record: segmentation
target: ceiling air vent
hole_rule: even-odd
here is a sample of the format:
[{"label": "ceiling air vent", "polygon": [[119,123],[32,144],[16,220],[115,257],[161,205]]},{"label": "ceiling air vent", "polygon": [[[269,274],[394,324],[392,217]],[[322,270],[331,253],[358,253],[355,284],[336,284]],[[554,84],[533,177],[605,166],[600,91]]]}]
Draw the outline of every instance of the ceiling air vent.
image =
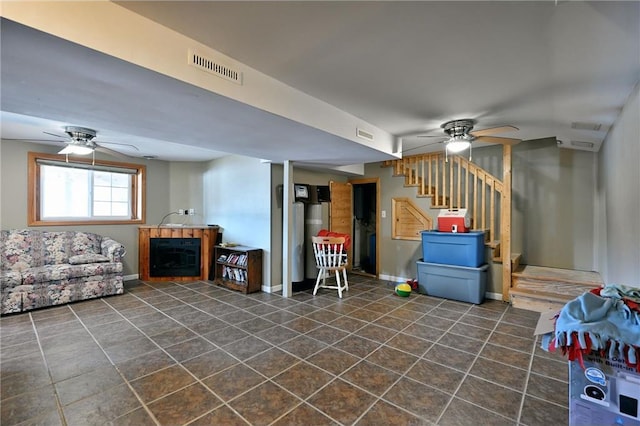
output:
[{"label": "ceiling air vent", "polygon": [[357,128],[356,131],[356,136],[360,138],[365,139],[372,142],[374,141],[374,135],[361,129]]},{"label": "ceiling air vent", "polygon": [[594,143],[590,142],[582,141],[575,141],[573,140],[570,142],[572,146],[574,146],[584,148],[593,149],[594,147]]},{"label": "ceiling air vent", "polygon": [[212,58],[209,58],[202,55],[191,50],[188,50],[188,63],[193,66],[204,71],[215,75],[237,84],[242,85],[242,73],[239,71],[227,65],[224,65]]},{"label": "ceiling air vent", "polygon": [[571,127],[574,129],[581,130],[598,131],[601,129],[602,125],[598,123],[580,122],[572,122]]}]

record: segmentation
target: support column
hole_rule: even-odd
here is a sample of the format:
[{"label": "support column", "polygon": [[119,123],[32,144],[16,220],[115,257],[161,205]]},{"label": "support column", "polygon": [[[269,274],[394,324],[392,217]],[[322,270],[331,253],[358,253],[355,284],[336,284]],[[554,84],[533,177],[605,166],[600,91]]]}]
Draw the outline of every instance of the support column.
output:
[{"label": "support column", "polygon": [[512,274],[511,251],[511,220],[512,198],[512,146],[504,144],[503,147],[503,187],[501,211],[500,237],[502,265],[502,297],[503,301],[509,301],[509,291],[511,287]]},{"label": "support column", "polygon": [[291,220],[293,212],[292,210],[293,192],[293,165],[291,161],[287,160],[283,165],[284,170],[283,179],[283,216],[282,231],[283,235],[282,246],[282,258],[283,262],[282,277],[282,291],[284,297],[292,297],[292,267],[293,247],[293,221]]}]

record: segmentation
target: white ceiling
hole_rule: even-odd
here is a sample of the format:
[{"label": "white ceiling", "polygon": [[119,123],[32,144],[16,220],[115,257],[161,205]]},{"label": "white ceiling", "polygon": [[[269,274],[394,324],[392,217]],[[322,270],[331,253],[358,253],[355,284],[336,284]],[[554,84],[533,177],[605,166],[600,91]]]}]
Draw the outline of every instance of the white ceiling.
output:
[{"label": "white ceiling", "polygon": [[[523,139],[558,138],[568,148],[572,141],[592,142],[597,151],[640,76],[640,2],[334,2],[246,2],[128,1],[117,4],[197,41],[286,84],[401,138],[407,154],[425,151],[416,147],[435,140],[414,137],[422,133],[441,135],[440,124],[450,119],[475,118],[479,129],[510,124],[521,130],[499,135]],[[330,134],[86,48],[8,21],[2,20],[2,139],[52,139],[42,131],[62,134],[64,125],[80,125],[99,130],[96,140],[136,145],[138,151],[126,146],[105,145],[132,156],[155,155],[162,159],[204,160],[231,153],[279,161],[290,159],[302,162],[335,165],[380,161],[389,155]],[[600,131],[571,128],[573,123],[600,124]],[[175,101],[168,105],[161,100],[169,97]],[[438,144],[425,149],[440,149]]]}]

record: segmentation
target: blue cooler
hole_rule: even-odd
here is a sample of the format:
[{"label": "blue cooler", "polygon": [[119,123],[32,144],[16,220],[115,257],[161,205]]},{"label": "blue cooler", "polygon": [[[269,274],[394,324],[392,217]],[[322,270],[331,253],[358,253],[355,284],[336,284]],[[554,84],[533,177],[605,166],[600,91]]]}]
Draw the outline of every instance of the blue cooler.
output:
[{"label": "blue cooler", "polygon": [[476,268],[486,263],[485,260],[485,231],[471,231],[467,233],[456,233],[433,231],[421,231],[422,238],[423,262]]}]

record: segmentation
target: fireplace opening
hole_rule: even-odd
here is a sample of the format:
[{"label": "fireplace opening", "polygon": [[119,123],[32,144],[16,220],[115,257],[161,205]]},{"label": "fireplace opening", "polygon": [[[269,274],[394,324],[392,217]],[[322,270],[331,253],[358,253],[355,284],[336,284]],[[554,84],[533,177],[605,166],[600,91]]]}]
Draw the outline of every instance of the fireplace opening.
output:
[{"label": "fireplace opening", "polygon": [[200,276],[201,242],[200,238],[150,238],[150,277],[179,277]]}]

